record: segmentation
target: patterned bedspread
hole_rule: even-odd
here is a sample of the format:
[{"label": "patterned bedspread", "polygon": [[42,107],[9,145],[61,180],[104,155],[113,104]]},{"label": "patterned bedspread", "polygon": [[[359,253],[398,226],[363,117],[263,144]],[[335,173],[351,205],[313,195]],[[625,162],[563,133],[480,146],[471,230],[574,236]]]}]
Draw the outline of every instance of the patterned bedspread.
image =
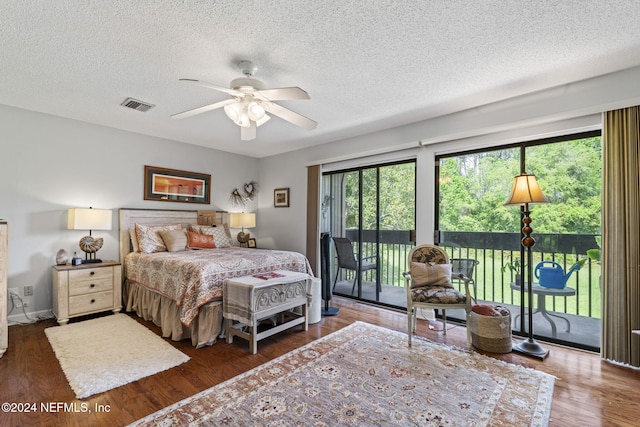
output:
[{"label": "patterned bedspread", "polygon": [[307,258],[300,253],[287,251],[240,248],[217,248],[217,249],[176,252],[162,252],[149,254],[131,253],[125,257],[126,278],[173,300],[181,308],[180,321],[188,327],[197,316],[199,308],[204,304],[222,297],[223,284],[226,279],[278,270],[285,270],[313,274]]}]

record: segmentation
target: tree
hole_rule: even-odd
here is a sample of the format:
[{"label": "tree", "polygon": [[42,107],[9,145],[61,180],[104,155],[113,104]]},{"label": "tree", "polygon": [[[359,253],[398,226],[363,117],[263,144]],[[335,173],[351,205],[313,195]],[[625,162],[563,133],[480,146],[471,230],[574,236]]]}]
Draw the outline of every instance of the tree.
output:
[{"label": "tree", "polygon": [[[535,205],[536,232],[543,233],[600,234],[601,194],[601,146],[600,137],[572,140],[527,147],[525,152],[527,172],[536,174],[540,186],[549,200],[548,204]],[[462,231],[519,232],[519,213],[512,207],[504,206],[512,184],[512,177],[519,175],[520,155],[519,147],[445,158],[440,160],[440,203],[439,228],[443,230]]]},{"label": "tree", "polygon": [[[415,228],[414,214],[415,210],[415,162],[366,168],[362,170],[362,229],[376,229],[377,218],[380,217],[380,230],[409,230]],[[347,228],[358,228],[359,178],[359,171],[345,173],[345,196],[346,222]],[[376,198],[379,194],[380,199],[379,204],[380,212],[378,216],[376,210]],[[377,174],[379,174],[379,180],[381,187],[378,193],[377,188]]]}]

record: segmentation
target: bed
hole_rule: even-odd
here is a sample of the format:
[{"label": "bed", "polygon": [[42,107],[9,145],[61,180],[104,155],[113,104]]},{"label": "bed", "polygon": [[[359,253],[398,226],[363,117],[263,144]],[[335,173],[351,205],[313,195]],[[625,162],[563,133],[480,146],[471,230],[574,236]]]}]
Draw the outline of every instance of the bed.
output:
[{"label": "bed", "polygon": [[[146,231],[169,228],[200,231],[197,227],[215,226],[215,233],[224,233],[230,238],[229,228],[225,226],[229,213],[218,211],[124,209],[120,209],[120,258],[123,270],[123,298],[126,311],[134,312],[144,319],[152,322],[161,328],[163,337],[178,341],[191,338],[191,344],[198,348],[215,344],[222,329],[222,289],[224,281],[230,278],[278,270],[285,270],[313,274],[308,261],[303,254],[287,251],[241,248],[236,246],[207,249],[171,251],[166,250],[150,253],[139,253],[133,229]],[[165,240],[169,235],[163,233]],[[167,239],[167,247],[171,247]]]}]

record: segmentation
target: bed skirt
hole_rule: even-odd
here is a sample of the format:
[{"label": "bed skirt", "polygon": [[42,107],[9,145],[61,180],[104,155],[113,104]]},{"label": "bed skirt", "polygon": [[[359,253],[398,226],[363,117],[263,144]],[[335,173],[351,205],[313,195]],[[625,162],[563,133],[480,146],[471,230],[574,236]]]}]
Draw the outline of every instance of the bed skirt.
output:
[{"label": "bed skirt", "polygon": [[222,330],[222,301],[214,301],[200,307],[198,316],[189,327],[184,325],[180,322],[179,310],[174,301],[136,283],[127,280],[124,285],[123,296],[127,312],[134,312],[146,321],[150,321],[160,327],[164,338],[169,338],[174,341],[180,341],[190,338],[193,346],[199,348],[215,344]]}]

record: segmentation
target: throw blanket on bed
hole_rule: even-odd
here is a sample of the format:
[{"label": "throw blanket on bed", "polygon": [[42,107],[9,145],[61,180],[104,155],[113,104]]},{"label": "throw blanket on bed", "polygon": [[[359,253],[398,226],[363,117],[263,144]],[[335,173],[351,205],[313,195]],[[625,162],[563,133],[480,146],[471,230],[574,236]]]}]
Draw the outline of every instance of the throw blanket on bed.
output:
[{"label": "throw blanket on bed", "polygon": [[219,248],[208,250],[195,250],[179,252],[162,252],[150,254],[132,253],[128,254],[125,259],[126,278],[173,300],[181,308],[180,321],[188,327],[197,316],[199,308],[204,304],[222,297],[222,285],[226,279],[278,270],[286,270],[313,275],[310,265],[305,256],[297,252],[240,248]]}]

